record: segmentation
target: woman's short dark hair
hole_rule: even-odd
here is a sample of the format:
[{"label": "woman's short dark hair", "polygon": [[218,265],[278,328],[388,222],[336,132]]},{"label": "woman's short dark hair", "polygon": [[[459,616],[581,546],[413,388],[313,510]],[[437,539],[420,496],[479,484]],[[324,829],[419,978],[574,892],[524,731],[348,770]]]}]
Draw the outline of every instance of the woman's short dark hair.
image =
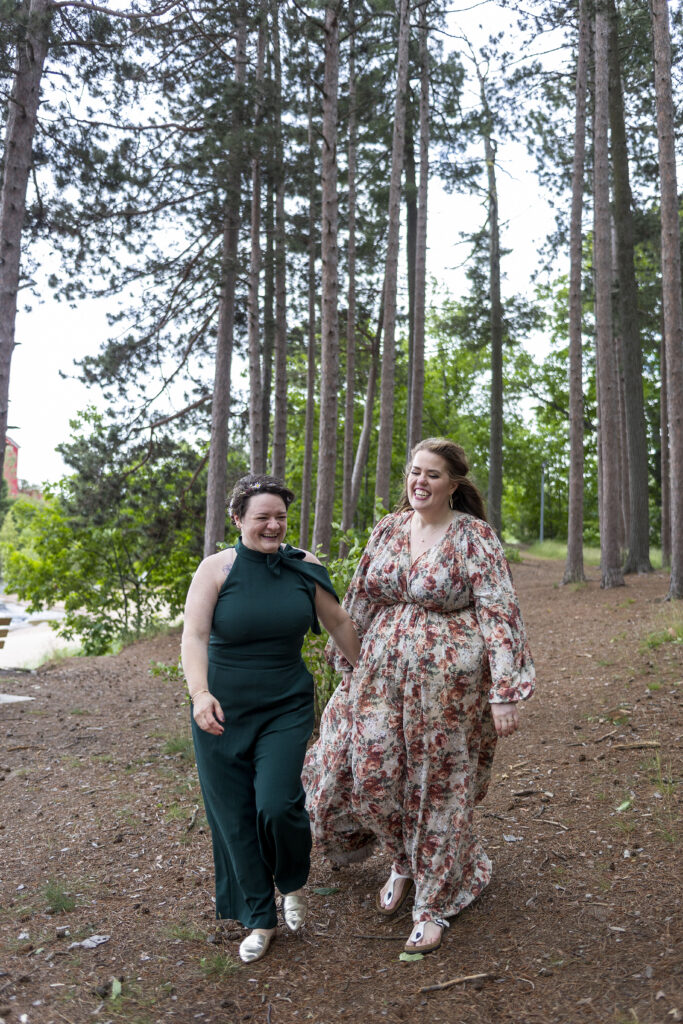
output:
[{"label": "woman's short dark hair", "polygon": [[247,474],[239,479],[233,487],[228,506],[228,511],[233,522],[238,518],[243,518],[250,498],[257,494],[264,493],[278,495],[283,501],[287,509],[295,497],[294,493],[283,484],[278,478],[264,474]]},{"label": "woman's short dark hair", "polygon": [[418,442],[411,451],[410,459],[406,467],[403,492],[396,508],[396,512],[405,511],[412,507],[408,499],[407,488],[407,477],[414,458],[419,451],[428,451],[441,457],[446,464],[449,476],[452,482],[458,485],[452,496],[451,505],[453,509],[469,514],[486,521],[486,513],[484,499],[476,486],[468,477],[469,465],[463,448],[448,438],[440,437],[432,437]]}]

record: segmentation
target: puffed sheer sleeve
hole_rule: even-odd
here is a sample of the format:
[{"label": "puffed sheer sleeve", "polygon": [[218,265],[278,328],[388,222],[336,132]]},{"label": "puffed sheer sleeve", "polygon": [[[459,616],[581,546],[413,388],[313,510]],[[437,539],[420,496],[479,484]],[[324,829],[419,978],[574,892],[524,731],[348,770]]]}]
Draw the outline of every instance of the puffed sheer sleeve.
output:
[{"label": "puffed sheer sleeve", "polygon": [[519,606],[508,563],[501,544],[493,529],[484,521],[472,518],[464,531],[464,559],[478,622],[486,644],[492,680],[489,698],[490,703],[514,702],[531,697],[535,688],[535,671]]},{"label": "puffed sheer sleeve", "polygon": [[[380,548],[385,544],[393,529],[395,515],[388,515],[378,522],[371,534],[342,602],[342,606],[354,623],[361,645],[366,631],[379,606],[369,595],[366,588],[366,581],[368,569]],[[332,638],[330,638],[325,649],[326,660],[339,672],[352,672],[352,666],[343,655]]]}]

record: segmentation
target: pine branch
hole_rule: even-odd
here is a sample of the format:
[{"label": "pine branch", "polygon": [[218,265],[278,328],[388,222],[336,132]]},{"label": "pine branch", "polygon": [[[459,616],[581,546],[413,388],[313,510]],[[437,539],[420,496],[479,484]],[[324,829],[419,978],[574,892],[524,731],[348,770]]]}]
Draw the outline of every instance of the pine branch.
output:
[{"label": "pine branch", "polygon": [[55,9],[70,8],[81,9],[91,12],[102,13],[112,17],[130,20],[134,20],[159,17],[176,7],[181,5],[182,0],[173,0],[159,8],[148,12],[116,11],[101,5],[87,2],[87,0],[52,0],[51,7]]}]

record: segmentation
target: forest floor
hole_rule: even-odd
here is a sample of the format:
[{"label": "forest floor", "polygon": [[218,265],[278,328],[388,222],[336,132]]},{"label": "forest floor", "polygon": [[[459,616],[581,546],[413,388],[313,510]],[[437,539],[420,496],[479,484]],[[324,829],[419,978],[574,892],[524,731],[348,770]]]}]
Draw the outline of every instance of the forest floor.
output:
[{"label": "forest floor", "polygon": [[[521,731],[498,746],[490,794],[477,813],[478,830],[494,863],[494,879],[482,898],[452,922],[439,951],[407,963],[398,958],[411,927],[409,907],[388,921],[375,913],[374,898],[388,871],[378,854],[362,865],[335,871],[314,855],[308,920],[300,937],[279,928],[278,939],[263,962],[244,966],[236,959],[240,928],[215,929],[211,849],[189,742],[188,714],[180,683],[149,672],[153,663],[176,664],[180,645],[177,634],[142,642],[116,656],[56,661],[32,673],[2,672],[0,690],[34,698],[31,702],[0,705],[0,1018],[10,1024],[201,1022],[269,1024],[418,1021],[457,1024],[556,1024],[662,1024],[683,1019],[680,930],[681,878],[675,867],[680,844],[682,644],[674,640],[683,610],[664,601],[668,580],[662,573],[628,578],[626,587],[601,591],[596,569],[581,587],[558,587],[562,564],[528,557],[512,566],[537,666],[538,692],[524,709]],[[95,935],[105,940],[93,948],[81,944]]]}]

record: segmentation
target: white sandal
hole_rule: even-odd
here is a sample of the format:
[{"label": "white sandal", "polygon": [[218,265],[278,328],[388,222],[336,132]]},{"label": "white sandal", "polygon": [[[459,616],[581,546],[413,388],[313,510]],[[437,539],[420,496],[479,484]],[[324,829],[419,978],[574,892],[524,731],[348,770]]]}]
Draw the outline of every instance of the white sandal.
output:
[{"label": "white sandal", "polygon": [[[419,953],[424,954],[438,949],[441,945],[445,928],[449,927],[449,923],[446,919],[440,918],[436,918],[429,921],[419,922],[415,924],[404,949],[405,953]],[[441,929],[438,940],[428,944],[421,945],[417,945],[424,936],[424,925],[432,923]]]},{"label": "white sandal", "polygon": [[[405,902],[413,886],[413,880],[411,876],[406,876],[399,874],[392,868],[388,882],[389,887],[382,897],[382,890],[378,893],[376,900],[377,909],[383,914],[387,916],[395,914]],[[396,884],[400,880],[407,880],[407,884],[403,887],[403,891],[395,905],[391,906],[393,901]]]}]

